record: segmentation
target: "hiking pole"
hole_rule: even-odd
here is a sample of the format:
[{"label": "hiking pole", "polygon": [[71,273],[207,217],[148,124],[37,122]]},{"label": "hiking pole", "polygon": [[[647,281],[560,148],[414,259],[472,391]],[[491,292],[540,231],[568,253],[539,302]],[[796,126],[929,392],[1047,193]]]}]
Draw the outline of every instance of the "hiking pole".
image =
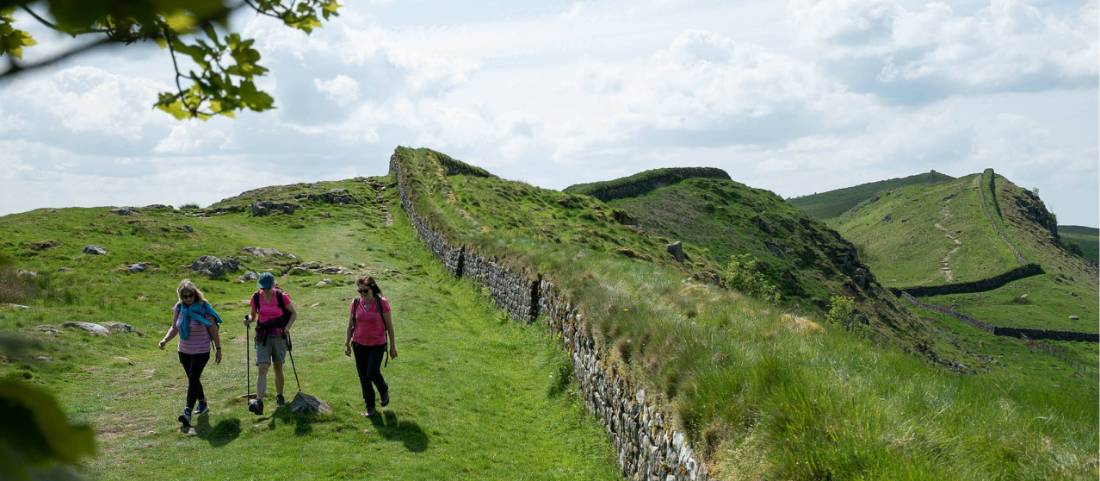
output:
[{"label": "hiking pole", "polygon": [[287,339],[287,351],[289,356],[291,360],[292,368],[295,378],[299,393],[302,392],[298,375],[296,368],[292,351],[292,344],[289,332],[286,333]]},{"label": "hiking pole", "polygon": [[[246,324],[245,338],[246,336],[246,387],[245,398],[248,399],[250,398],[251,383],[250,378],[250,345],[249,334],[248,329]],[[245,320],[249,320],[249,316],[245,315]]]}]

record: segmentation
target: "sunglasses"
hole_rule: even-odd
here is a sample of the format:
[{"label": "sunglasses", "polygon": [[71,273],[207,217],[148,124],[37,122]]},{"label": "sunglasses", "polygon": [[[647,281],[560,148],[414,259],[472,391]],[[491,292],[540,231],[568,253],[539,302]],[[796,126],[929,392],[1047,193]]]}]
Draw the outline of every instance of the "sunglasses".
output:
[{"label": "sunglasses", "polygon": [[181,299],[190,299],[194,298],[194,295],[190,293],[181,293],[180,296]]},{"label": "sunglasses", "polygon": [[359,288],[358,291],[360,293],[364,293],[364,294],[372,292],[370,288]]}]

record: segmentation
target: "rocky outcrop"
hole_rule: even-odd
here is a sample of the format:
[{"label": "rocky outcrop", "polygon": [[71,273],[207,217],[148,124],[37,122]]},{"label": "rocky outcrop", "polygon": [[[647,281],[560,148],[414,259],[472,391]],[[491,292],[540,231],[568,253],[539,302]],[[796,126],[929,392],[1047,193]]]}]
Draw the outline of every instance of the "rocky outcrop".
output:
[{"label": "rocky outcrop", "polygon": [[236,258],[228,257],[224,261],[216,256],[204,255],[192,262],[191,270],[197,273],[203,274],[212,279],[221,278],[227,273],[232,272],[237,272],[239,269],[239,262]]},{"label": "rocky outcrop", "polygon": [[96,255],[105,255],[109,252],[105,248],[95,245],[89,245],[84,247],[83,253],[87,254]]},{"label": "rocky outcrop", "polygon": [[250,206],[252,216],[256,217],[269,215],[275,213],[292,214],[299,208],[299,204],[289,203],[282,203],[270,201],[255,201]]},{"label": "rocky outcrop", "polygon": [[356,199],[345,189],[333,189],[326,192],[318,194],[309,194],[308,197],[309,200],[333,204],[348,204],[355,203]]},{"label": "rocky outcrop", "polygon": [[415,230],[431,252],[456,276],[468,277],[489,288],[492,298],[515,320],[529,324],[544,314],[550,330],[560,337],[572,356],[575,376],[588,409],[601,419],[617,451],[618,463],[625,478],[650,481],[704,481],[708,479],[706,468],[696,456],[683,433],[674,429],[668,416],[655,405],[644,389],[634,385],[608,363],[592,338],[582,310],[548,279],[523,267],[509,264],[503,259],[485,257],[472,249],[450,242],[441,231],[432,227],[415,212],[413,199],[416,195],[396,153],[390,164],[390,172],[396,177],[402,204]]}]

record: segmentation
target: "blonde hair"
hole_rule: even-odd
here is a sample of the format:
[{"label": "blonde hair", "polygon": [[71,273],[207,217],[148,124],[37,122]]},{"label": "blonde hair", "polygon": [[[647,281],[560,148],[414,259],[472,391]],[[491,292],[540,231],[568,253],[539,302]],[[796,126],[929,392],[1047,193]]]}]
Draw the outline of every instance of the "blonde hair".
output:
[{"label": "blonde hair", "polygon": [[188,279],[183,279],[180,283],[177,289],[177,296],[180,303],[182,303],[182,294],[185,292],[191,292],[195,297],[194,303],[199,303],[206,302],[203,294],[192,281]]}]

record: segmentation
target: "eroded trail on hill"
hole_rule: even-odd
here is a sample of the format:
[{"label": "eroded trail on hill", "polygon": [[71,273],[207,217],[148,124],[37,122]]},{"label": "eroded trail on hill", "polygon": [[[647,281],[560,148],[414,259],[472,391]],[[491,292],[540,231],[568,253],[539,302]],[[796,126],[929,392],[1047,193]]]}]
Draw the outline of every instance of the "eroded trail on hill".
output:
[{"label": "eroded trail on hill", "polygon": [[940,261],[939,269],[944,275],[945,281],[952,282],[954,277],[950,262],[952,256],[956,254],[962,245],[962,241],[951,231],[943,225],[952,217],[950,210],[950,205],[955,198],[957,194],[953,194],[945,198],[939,213],[941,217],[941,221],[934,224],[935,228],[943,232],[945,237],[953,242],[954,246],[950,249]]}]

